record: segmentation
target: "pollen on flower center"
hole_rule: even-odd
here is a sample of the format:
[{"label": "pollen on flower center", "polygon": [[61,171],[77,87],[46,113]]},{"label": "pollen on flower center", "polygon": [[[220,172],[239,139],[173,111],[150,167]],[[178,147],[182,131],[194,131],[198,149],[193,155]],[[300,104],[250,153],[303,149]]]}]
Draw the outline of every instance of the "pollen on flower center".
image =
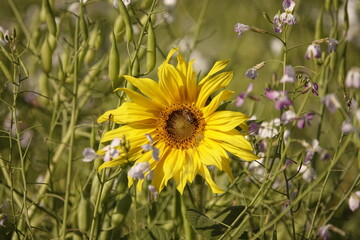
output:
[{"label": "pollen on flower center", "polygon": [[170,106],[161,111],[160,116],[157,121],[157,133],[162,140],[167,144],[172,147],[180,149],[185,149],[195,147],[199,141],[202,137],[204,130],[205,126],[205,122],[202,117],[202,112],[197,108],[193,105],[186,103],[178,103]]}]

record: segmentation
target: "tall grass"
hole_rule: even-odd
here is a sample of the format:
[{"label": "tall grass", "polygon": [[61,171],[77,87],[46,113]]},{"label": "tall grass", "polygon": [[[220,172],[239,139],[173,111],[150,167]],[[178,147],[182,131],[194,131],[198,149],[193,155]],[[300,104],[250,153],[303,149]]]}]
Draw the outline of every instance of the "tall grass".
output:
[{"label": "tall grass", "polygon": [[[283,24],[281,33],[276,33],[273,28],[274,14],[285,11],[281,1],[186,1],[132,0],[128,6],[121,1],[90,0],[86,1],[66,1],[38,0],[28,1],[4,0],[0,5],[0,114],[1,118],[0,145],[0,239],[329,239],[356,239],[360,236],[359,213],[355,204],[359,202],[360,158],[359,150],[360,112],[358,104],[360,83],[359,59],[359,4],[356,0],[295,1],[294,15],[297,24]],[[137,90],[122,77],[123,74],[157,79],[157,68],[164,60],[168,51],[177,46],[188,60],[195,59],[195,70],[200,80],[216,60],[230,59],[229,69],[235,73],[229,89],[235,91],[232,100],[222,104],[220,108],[243,112],[251,116],[248,138],[260,159],[249,163],[231,155],[231,168],[236,180],[229,182],[225,174],[209,166],[216,183],[226,190],[224,194],[213,194],[200,178],[188,185],[182,196],[171,183],[157,196],[144,186],[141,192],[134,185],[128,188],[127,165],[97,171],[104,159],[98,158],[93,162],[84,162],[84,148],[101,149],[106,145],[99,142],[104,133],[118,126],[109,122],[98,124],[96,119],[109,109],[115,108],[128,100],[123,91],[114,89],[125,87]],[[307,47],[312,44],[320,46],[321,57],[316,58],[313,51],[306,60]],[[281,83],[289,65],[295,70],[294,81]],[[233,26],[238,22],[249,26],[238,38]],[[126,155],[132,143],[123,138],[121,149]],[[258,74],[250,80],[244,74],[251,68]],[[252,91],[245,91],[250,83],[255,87]],[[333,42],[337,49],[327,49]],[[245,101],[239,105],[239,98]]]}]

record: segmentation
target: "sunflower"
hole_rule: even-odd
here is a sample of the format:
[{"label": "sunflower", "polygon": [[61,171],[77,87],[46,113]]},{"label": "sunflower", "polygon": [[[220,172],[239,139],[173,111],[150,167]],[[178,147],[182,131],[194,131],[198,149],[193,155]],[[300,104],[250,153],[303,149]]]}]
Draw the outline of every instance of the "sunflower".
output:
[{"label": "sunflower", "polygon": [[[245,139],[246,122],[249,117],[240,112],[228,111],[216,111],[221,102],[229,98],[233,92],[226,90],[222,90],[207,104],[210,95],[216,91],[227,86],[232,78],[233,72],[219,72],[226,67],[228,61],[217,61],[208,74],[196,84],[192,61],[186,63],[182,55],[178,52],[176,68],[168,62],[177,49],[172,49],[165,60],[158,69],[159,82],[146,78],[137,78],[130,76],[124,76],[125,79],[142,92],[142,94],[126,88],[122,88],[132,102],[126,102],[116,109],[105,112],[98,120],[99,123],[109,120],[122,125],[118,128],[107,132],[100,142],[106,142],[125,135],[130,142],[130,159],[126,160],[121,156],[104,163],[99,167],[99,171],[104,168],[123,164],[128,161],[143,162],[148,162],[153,173],[152,185],[160,192],[167,184],[169,180],[173,178],[178,190],[182,194],[187,182],[191,183],[197,174],[203,177],[214,193],[224,192],[214,182],[207,167],[212,165],[227,173],[232,182],[233,178],[229,163],[229,153],[248,161],[259,158],[253,154],[253,146]],[[153,136],[153,144],[160,151],[158,160],[153,159],[151,152],[143,152],[141,146],[145,145],[148,141],[145,135]],[[236,127],[241,127],[242,131],[237,130]],[[131,185],[133,179],[129,179]]]}]

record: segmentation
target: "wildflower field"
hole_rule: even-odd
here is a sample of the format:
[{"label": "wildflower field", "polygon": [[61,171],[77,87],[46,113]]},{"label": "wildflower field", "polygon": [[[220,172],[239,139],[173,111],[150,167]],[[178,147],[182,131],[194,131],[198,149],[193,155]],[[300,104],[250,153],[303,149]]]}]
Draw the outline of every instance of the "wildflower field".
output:
[{"label": "wildflower field", "polygon": [[200,0],[0,0],[0,239],[91,239],[280,239],[360,239],[360,63],[360,0],[248,0],[224,1]]}]

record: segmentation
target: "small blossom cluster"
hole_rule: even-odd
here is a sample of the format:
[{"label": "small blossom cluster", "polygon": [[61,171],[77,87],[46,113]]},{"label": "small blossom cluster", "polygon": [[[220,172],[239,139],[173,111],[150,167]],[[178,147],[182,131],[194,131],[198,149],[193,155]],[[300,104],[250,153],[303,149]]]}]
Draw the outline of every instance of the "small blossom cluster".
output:
[{"label": "small blossom cluster", "polygon": [[253,83],[250,83],[248,86],[247,90],[246,91],[241,93],[237,96],[235,105],[238,107],[242,106],[246,98],[250,98],[252,100],[256,101],[260,100],[255,96],[250,94],[253,90]]},{"label": "small blossom cluster", "polygon": [[245,76],[250,79],[256,79],[258,76],[258,70],[262,68],[265,64],[266,63],[262,62],[254,66],[246,71]]},{"label": "small blossom cluster", "polygon": [[269,99],[274,101],[275,103],[275,108],[279,110],[280,110],[292,105],[293,103],[287,95],[287,91],[280,91],[268,89],[265,89],[265,96]]},{"label": "small blossom cluster", "polygon": [[[118,138],[114,138],[109,145],[108,145],[104,147],[96,153],[94,149],[90,148],[85,148],[83,152],[83,162],[90,162],[97,158],[103,158],[104,162],[106,162],[114,160],[121,158],[121,153],[125,153],[129,151],[130,148],[129,143],[125,138],[122,139]],[[146,144],[142,146],[144,152],[152,151],[152,156],[155,160],[159,161],[159,150],[154,146],[154,142],[152,138],[149,134],[146,134],[146,138],[149,140],[149,144]]]},{"label": "small blossom cluster", "polygon": [[112,161],[110,160],[117,159],[120,155],[120,151],[119,149],[121,142],[120,138],[114,138],[111,143],[103,148],[102,149],[103,152],[105,152],[103,156],[96,153],[94,149],[90,148],[85,148],[83,152],[83,162],[90,162],[99,157],[102,157],[104,161],[105,162]]},{"label": "small blossom cluster", "polygon": [[336,110],[342,107],[337,97],[334,93],[329,93],[322,98],[322,102],[327,108],[331,113],[335,113]]},{"label": "small blossom cluster", "polygon": [[288,110],[283,113],[281,117],[281,121],[285,124],[287,124],[295,122],[297,123],[297,127],[301,129],[304,128],[305,128],[306,125],[311,126],[311,120],[314,118],[315,114],[314,112],[307,113],[301,116],[296,116],[296,115],[292,110]]},{"label": "small blossom cluster", "polygon": [[296,4],[295,3],[293,0],[284,0],[282,5],[284,10],[285,11],[281,13],[279,12],[274,16],[273,21],[273,26],[274,30],[276,33],[280,33],[283,31],[283,27],[286,25],[290,25],[289,26],[296,24],[296,19],[293,14],[293,11]]},{"label": "small blossom cluster", "polygon": [[312,94],[316,96],[320,95],[318,94],[318,90],[319,88],[317,83],[313,83],[309,81],[308,81],[304,84],[304,88],[301,93],[304,94],[311,90]]},{"label": "small blossom cluster", "polygon": [[328,52],[330,53],[335,52],[339,43],[336,39],[332,38],[326,38],[322,39],[319,39],[312,42],[308,47],[305,54],[305,58],[308,60],[313,59],[318,59],[322,57],[322,53],[320,45],[322,43],[326,43],[326,44],[328,47]]}]

